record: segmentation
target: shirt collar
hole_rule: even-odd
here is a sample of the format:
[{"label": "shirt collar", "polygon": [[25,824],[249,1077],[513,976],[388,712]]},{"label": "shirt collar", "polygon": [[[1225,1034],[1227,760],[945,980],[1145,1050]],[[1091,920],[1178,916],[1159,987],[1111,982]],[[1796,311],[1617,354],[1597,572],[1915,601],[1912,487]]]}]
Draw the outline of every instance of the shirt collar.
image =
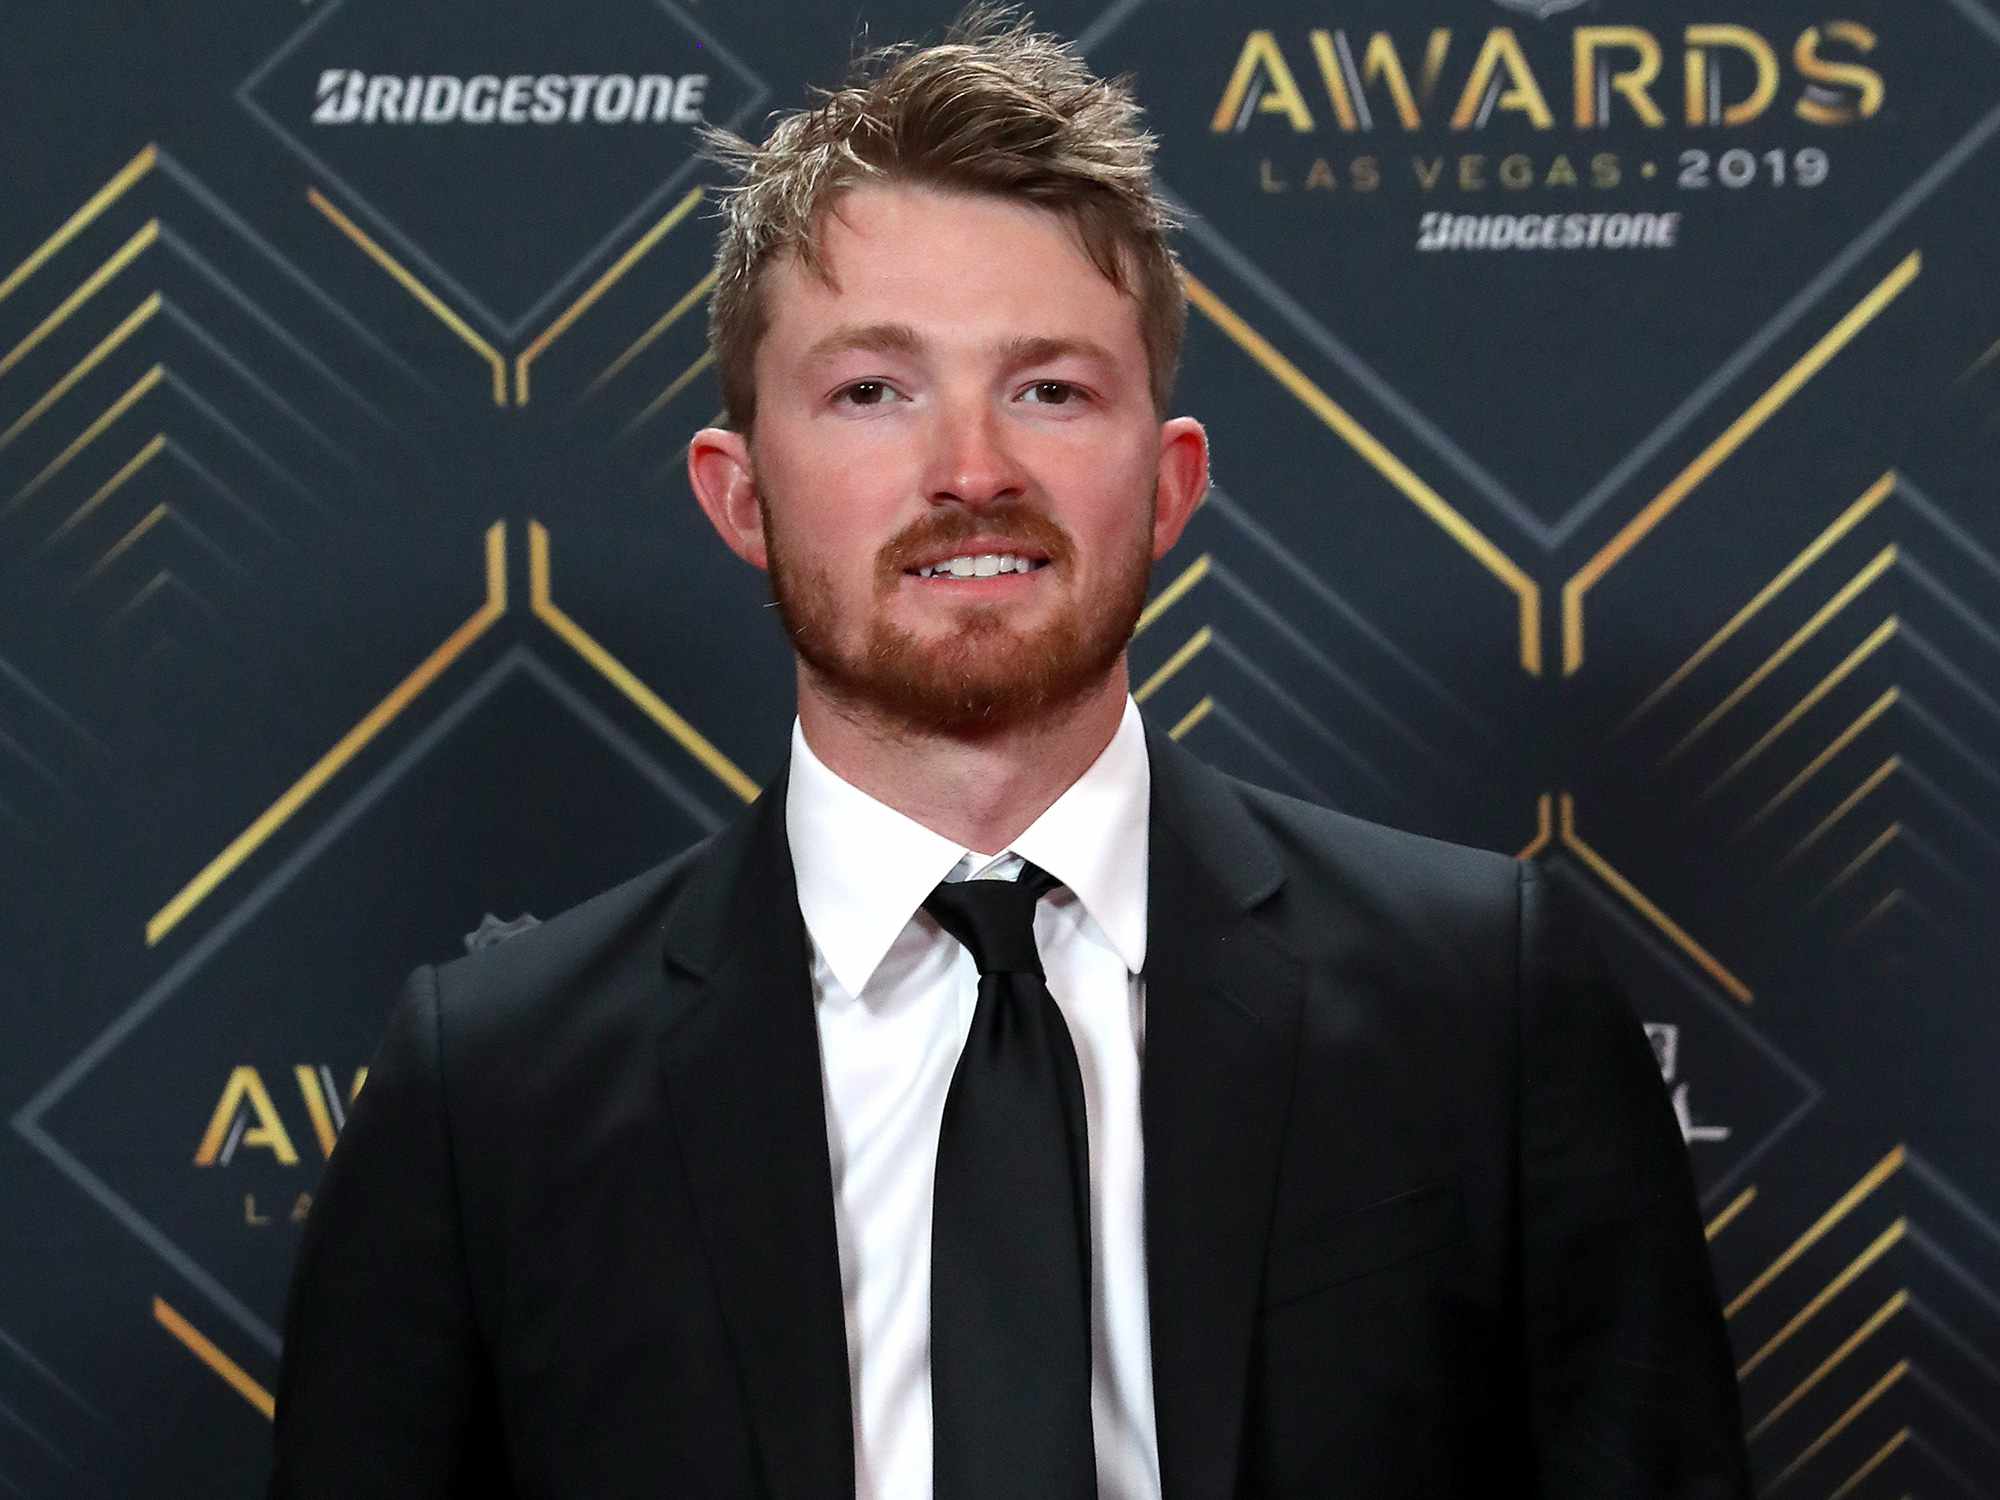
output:
[{"label": "shirt collar", "polygon": [[[819,953],[847,994],[858,995],[925,897],[969,854],[975,867],[988,862],[841,779],[817,758],[795,720],[785,812],[802,918]],[[1009,848],[1044,869],[1072,891],[1132,973],[1144,968],[1150,776],[1142,719],[1129,697],[1117,731],[1089,768]]]},{"label": "shirt collar", "polygon": [[1073,892],[1133,974],[1142,971],[1146,952],[1146,901],[1149,849],[1150,770],[1143,723],[1135,703],[1128,697],[1119,727],[1096,761],[1011,845],[1011,850],[1049,873]]}]

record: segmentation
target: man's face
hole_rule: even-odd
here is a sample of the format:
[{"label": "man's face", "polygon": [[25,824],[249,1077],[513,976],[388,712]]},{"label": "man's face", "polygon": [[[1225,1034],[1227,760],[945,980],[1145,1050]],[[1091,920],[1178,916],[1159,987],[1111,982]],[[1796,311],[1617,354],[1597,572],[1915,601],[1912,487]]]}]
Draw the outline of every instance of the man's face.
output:
[{"label": "man's face", "polygon": [[1154,410],[1135,303],[1100,274],[1063,220],[1005,199],[874,185],[844,194],[822,228],[830,286],[787,258],[768,269],[762,290],[767,328],[754,360],[759,414],[746,456],[762,533],[738,548],[765,567],[810,684],[836,700],[920,729],[966,734],[1018,724],[1103,686],[1118,663],[1142,605],[1150,565],[1174,540],[1194,499],[1184,495],[1189,439],[1181,431],[1174,472],[1163,485],[1163,445],[1171,429],[1192,429],[1195,467],[1206,471],[1198,427],[1186,421],[1163,428]]}]

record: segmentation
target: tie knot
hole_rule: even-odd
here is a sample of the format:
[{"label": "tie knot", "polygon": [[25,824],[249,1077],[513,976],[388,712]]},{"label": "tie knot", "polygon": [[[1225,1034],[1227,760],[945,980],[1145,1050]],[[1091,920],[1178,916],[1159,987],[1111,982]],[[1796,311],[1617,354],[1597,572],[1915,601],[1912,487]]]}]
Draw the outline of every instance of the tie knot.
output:
[{"label": "tie knot", "polygon": [[1031,863],[1025,863],[1019,877],[1014,881],[979,879],[940,883],[923,903],[924,909],[971,953],[979,974],[1024,973],[1041,977],[1043,971],[1033,932],[1034,911],[1041,896],[1060,883]]}]

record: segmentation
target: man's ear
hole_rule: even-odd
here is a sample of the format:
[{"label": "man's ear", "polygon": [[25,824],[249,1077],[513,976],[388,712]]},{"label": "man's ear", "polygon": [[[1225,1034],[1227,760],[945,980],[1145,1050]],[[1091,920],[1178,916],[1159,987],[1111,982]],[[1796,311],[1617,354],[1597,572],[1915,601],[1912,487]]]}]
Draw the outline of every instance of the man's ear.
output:
[{"label": "man's ear", "polygon": [[731,551],[760,570],[768,568],[761,499],[757,489],[747,437],[741,433],[713,427],[699,430],[689,442],[687,461],[690,485],[704,513]]},{"label": "man's ear", "polygon": [[1209,448],[1204,428],[1193,417],[1177,417],[1163,424],[1161,448],[1156,478],[1153,559],[1157,561],[1174,546],[1193,514],[1207,494],[1209,474]]}]

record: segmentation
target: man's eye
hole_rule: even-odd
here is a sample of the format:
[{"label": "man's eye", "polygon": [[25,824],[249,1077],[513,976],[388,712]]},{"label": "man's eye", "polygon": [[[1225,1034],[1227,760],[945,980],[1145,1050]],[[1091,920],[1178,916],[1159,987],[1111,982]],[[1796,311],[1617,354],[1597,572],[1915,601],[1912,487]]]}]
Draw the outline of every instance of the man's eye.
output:
[{"label": "man's eye", "polygon": [[864,407],[878,406],[898,398],[898,394],[886,381],[859,381],[837,392],[836,400],[847,404]]},{"label": "man's eye", "polygon": [[1034,383],[1023,391],[1022,398],[1033,404],[1057,405],[1078,404],[1083,398],[1083,392],[1077,387],[1065,381],[1048,380]]}]

